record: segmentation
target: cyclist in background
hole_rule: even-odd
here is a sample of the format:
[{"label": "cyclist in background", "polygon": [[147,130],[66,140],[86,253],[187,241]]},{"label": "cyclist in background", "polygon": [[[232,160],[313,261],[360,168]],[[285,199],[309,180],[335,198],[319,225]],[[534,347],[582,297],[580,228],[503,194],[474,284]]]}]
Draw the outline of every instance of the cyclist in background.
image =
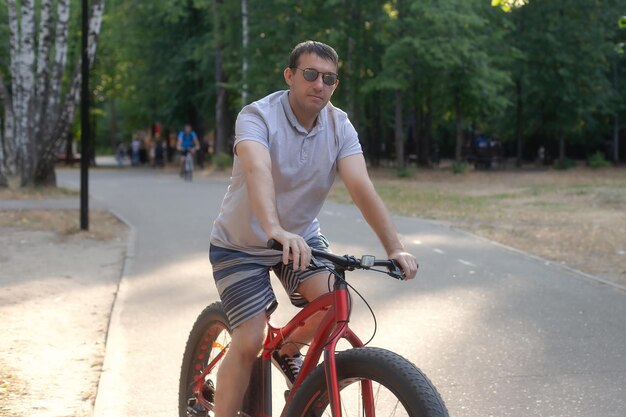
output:
[{"label": "cyclist in background", "polygon": [[[338,85],[338,56],[333,48],[320,42],[309,41],[298,44],[291,53],[289,64],[283,74],[288,90],[275,92],[243,108],[236,121],[234,151],[235,155],[231,180],[220,213],[214,223],[209,253],[217,288],[232,329],[231,343],[218,372],[216,387],[215,417],[234,417],[240,409],[253,364],[263,344],[267,311],[275,305],[275,296],[270,285],[269,270],[274,271],[289,294],[292,304],[301,307],[328,291],[328,272],[322,268],[308,268],[311,258],[311,247],[328,251],[328,241],[321,233],[317,217],[337,174],[341,177],[355,203],[380,240],[389,258],[397,260],[407,279],[413,278],[418,270],[415,257],[405,251],[386,208],[370,181],[358,136],[346,113],[328,102]],[[317,315],[303,326],[271,358],[285,374],[289,388],[294,381],[303,363],[299,348],[312,339],[321,316]],[[279,241],[284,247],[283,256],[265,248],[269,238]]]},{"label": "cyclist in background", "polygon": [[179,132],[177,140],[177,149],[180,153],[180,175],[183,176],[185,163],[185,158],[189,156],[189,157],[193,158],[193,154],[200,149],[199,141],[196,133],[192,130],[191,125],[187,124],[184,127],[183,131]]}]

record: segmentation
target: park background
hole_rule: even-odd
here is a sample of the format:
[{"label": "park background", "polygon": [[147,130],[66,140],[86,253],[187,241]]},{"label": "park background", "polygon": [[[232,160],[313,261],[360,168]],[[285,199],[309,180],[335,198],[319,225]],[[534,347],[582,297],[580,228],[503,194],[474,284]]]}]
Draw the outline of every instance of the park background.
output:
[{"label": "park background", "polygon": [[[400,176],[413,174],[404,165],[434,166],[442,159],[473,163],[477,154],[476,138],[483,137],[496,148],[498,160],[519,166],[529,162],[568,168],[578,161],[595,165],[623,162],[626,152],[623,123],[626,118],[626,58],[624,53],[626,10],[620,1],[563,0],[473,0],[421,1],[331,0],[311,2],[243,0],[239,1],[207,0],[171,1],[92,0],[90,4],[91,120],[92,139],[98,153],[112,153],[119,143],[128,143],[139,134],[153,144],[156,136],[166,139],[190,122],[201,138],[207,138],[214,154],[231,154],[234,119],[243,105],[285,86],[282,75],[291,48],[301,40],[314,39],[333,45],[340,55],[339,86],[332,103],[346,111],[356,127],[370,165],[391,162]],[[81,141],[78,107],[81,3],[77,0],[0,0],[0,95],[3,101],[0,165],[0,183],[7,185],[16,175],[21,185],[54,184],[54,164],[66,141]]]},{"label": "park background", "polygon": [[[347,111],[358,128],[377,190],[394,214],[435,220],[436,228],[468,231],[537,257],[540,272],[497,270],[498,283],[468,266],[459,277],[452,257],[433,251],[432,237],[420,230],[420,244],[409,241],[420,256],[420,297],[441,285],[458,287],[459,297],[439,308],[413,300],[411,306],[425,306],[434,312],[461,311],[472,320],[431,326],[472,338],[456,346],[449,335],[441,345],[455,354],[448,356],[435,349],[449,373],[427,364],[439,381],[463,378],[462,368],[470,371],[464,383],[442,384],[448,405],[476,415],[618,415],[623,408],[623,322],[618,310],[626,283],[626,179],[624,131],[625,109],[624,6],[616,1],[408,1],[329,0],[302,4],[291,1],[172,1],[90,0],[91,123],[98,164],[91,172],[94,202],[122,200],[121,207],[133,213],[136,202],[155,201],[133,219],[146,243],[176,243],[165,250],[146,251],[151,271],[144,279],[149,301],[133,312],[160,311],[174,299],[170,284],[201,298],[196,284],[206,278],[206,243],[197,246],[200,261],[171,274],[170,265],[155,267],[155,261],[168,259],[175,266],[189,253],[186,245],[205,238],[194,219],[208,228],[212,219],[205,209],[222,198],[210,188],[227,182],[228,171],[203,170],[191,183],[179,182],[175,169],[122,168],[103,162],[117,144],[141,136],[150,143],[191,121],[202,137],[212,133],[221,154],[212,161],[229,160],[233,121],[242,105],[284,86],[281,75],[292,46],[306,38],[332,43],[341,55],[340,84],[333,103]],[[117,284],[137,277],[124,274],[124,258],[139,262],[132,235],[118,219],[95,204],[88,233],[78,227],[77,168],[59,164],[65,141],[81,139],[79,117],[81,13],[79,0],[0,0],[0,273],[1,277],[0,416],[42,413],[58,407],[56,415],[91,416],[103,364],[106,329]],[[132,397],[132,404],[151,405],[163,413],[177,374],[178,361],[151,359],[161,349],[129,349],[164,372],[142,398]],[[482,135],[502,145],[505,159],[490,170],[471,170],[471,150],[462,145]],[[192,318],[160,320],[159,335],[185,332]],[[506,387],[488,374],[500,374],[499,363],[531,365],[507,372],[516,382]],[[464,232],[447,244],[452,248],[471,238],[473,251],[486,242]],[[346,190],[338,183],[330,199],[349,204]],[[178,225],[165,239],[148,238],[171,225]],[[110,176],[113,193],[103,200],[103,180]],[[493,256],[483,263],[490,272],[502,260]],[[84,288],[92,280],[99,282],[97,296]],[[505,344],[482,337],[490,328]],[[536,311],[554,332],[540,320],[523,321]],[[155,288],[167,288],[164,298],[153,296]],[[57,182],[67,188],[30,186]],[[190,303],[186,301],[171,312],[186,311]],[[471,289],[480,280],[484,297]],[[572,327],[553,321],[571,317]],[[580,299],[566,297],[582,287]],[[501,323],[514,323],[512,328],[499,331]],[[180,213],[198,213],[191,221]],[[167,209],[179,201],[184,209]]]}]

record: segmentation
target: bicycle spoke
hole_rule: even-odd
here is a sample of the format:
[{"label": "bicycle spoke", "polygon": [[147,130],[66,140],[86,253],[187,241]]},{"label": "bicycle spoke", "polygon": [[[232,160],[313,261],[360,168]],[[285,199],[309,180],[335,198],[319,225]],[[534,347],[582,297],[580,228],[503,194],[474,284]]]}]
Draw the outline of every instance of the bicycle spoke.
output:
[{"label": "bicycle spoke", "polygon": [[179,416],[209,417],[209,411],[213,411],[217,373],[224,354],[230,343],[230,335],[229,331],[224,323],[225,319],[220,309],[214,308],[208,308],[206,312],[206,319],[199,320],[196,324],[197,328],[193,330],[186,350],[181,377]]},{"label": "bicycle spoke", "polygon": [[[396,395],[382,384],[372,381],[374,388],[374,403],[375,417],[402,417],[411,415],[409,411],[405,409],[401,402]],[[361,387],[361,380],[352,380],[346,385],[346,381],[342,381],[342,388],[340,392],[343,417],[349,417],[366,416]],[[332,416],[331,411],[324,400],[325,408],[321,413],[315,413],[316,416]]]}]

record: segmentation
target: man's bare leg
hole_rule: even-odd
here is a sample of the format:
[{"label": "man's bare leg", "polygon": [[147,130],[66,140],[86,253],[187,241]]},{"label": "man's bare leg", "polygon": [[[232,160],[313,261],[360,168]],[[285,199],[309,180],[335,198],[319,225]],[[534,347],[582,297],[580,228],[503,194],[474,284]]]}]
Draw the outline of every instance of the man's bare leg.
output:
[{"label": "man's bare leg", "polygon": [[261,349],[264,340],[266,320],[266,314],[263,312],[258,315],[246,321],[236,328],[232,334],[230,347],[219,368],[216,383],[215,406],[215,417],[235,417],[241,408],[243,399],[250,377],[253,365]]},{"label": "man's bare leg", "polygon": [[[303,327],[298,328],[287,340],[279,352],[282,355],[294,356],[298,353],[301,347],[311,342],[319,326],[324,315],[322,311],[308,319]],[[329,292],[328,272],[324,272],[311,277],[298,286],[297,291],[309,302],[324,294]],[[333,281],[331,277],[331,286]]]},{"label": "man's bare leg", "polygon": [[[234,417],[241,407],[246,388],[249,381],[253,365],[261,349],[265,334],[266,316],[264,312],[245,322],[233,331],[230,347],[219,369],[216,384],[216,390],[215,417]],[[299,352],[299,348],[311,341],[324,314],[317,314],[307,321],[305,325],[295,331],[281,349],[280,353],[292,356]],[[309,278],[298,287],[297,291],[310,301],[328,292],[328,273],[322,273]]]}]

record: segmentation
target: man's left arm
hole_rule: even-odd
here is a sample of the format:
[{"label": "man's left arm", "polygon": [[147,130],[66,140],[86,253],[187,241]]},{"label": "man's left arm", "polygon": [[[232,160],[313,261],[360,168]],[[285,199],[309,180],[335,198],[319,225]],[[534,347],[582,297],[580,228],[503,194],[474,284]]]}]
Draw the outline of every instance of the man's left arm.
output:
[{"label": "man's left arm", "polygon": [[359,209],[367,222],[375,232],[387,253],[388,257],[397,261],[405,274],[407,280],[415,277],[418,267],[415,257],[406,251],[398,236],[396,229],[382,200],[376,191],[369,177],[364,158],[362,154],[356,154],[338,160],[338,172],[352,199]]}]

